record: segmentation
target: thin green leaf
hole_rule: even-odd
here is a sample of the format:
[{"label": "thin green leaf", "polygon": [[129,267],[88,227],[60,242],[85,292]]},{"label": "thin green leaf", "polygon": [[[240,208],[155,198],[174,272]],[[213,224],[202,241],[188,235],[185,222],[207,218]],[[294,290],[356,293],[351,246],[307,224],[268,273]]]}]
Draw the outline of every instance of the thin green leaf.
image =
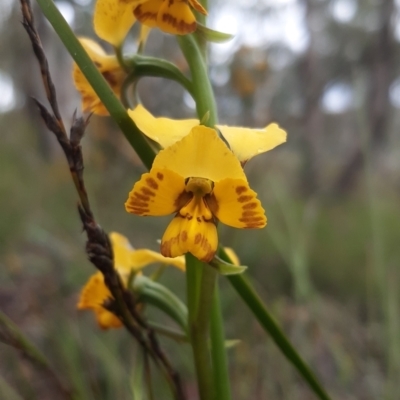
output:
[{"label": "thin green leaf", "polygon": [[223,275],[234,275],[243,273],[247,268],[247,266],[238,266],[225,261],[216,255],[212,261],[211,261],[210,265],[218,270],[219,273]]},{"label": "thin green leaf", "polygon": [[[252,286],[248,279],[243,275],[232,275],[227,277],[230,282],[241,298],[247,305],[263,328],[272,338],[282,352],[294,366],[317,396],[322,400],[331,400],[325,390],[307,364],[298,353],[294,347],[281,329],[278,324],[268,311],[262,300]],[[229,257],[221,247],[218,254],[229,263]]]},{"label": "thin green leaf", "polygon": [[187,327],[188,313],[186,305],[171,291],[167,287],[144,276],[136,275],[132,283],[133,290],[140,295],[140,300],[144,302],[153,305],[169,315],[186,333],[188,329]]},{"label": "thin green leaf", "polygon": [[223,321],[221,306],[220,303],[218,279],[215,286],[215,287],[211,313],[210,329],[211,347],[211,352],[213,372],[214,379],[213,379],[215,395],[215,398],[219,400],[231,400],[231,396],[230,381],[228,363],[226,352],[226,345]]},{"label": "thin green leaf", "polygon": [[223,43],[232,39],[233,39],[234,35],[217,31],[209,28],[199,23],[197,23],[197,28],[196,33],[207,41],[217,43]]}]

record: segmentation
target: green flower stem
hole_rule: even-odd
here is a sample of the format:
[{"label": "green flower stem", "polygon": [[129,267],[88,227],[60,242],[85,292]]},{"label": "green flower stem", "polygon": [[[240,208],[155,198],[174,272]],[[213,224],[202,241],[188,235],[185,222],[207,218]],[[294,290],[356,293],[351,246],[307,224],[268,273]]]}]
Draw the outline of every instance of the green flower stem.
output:
[{"label": "green flower stem", "polygon": [[189,327],[193,325],[196,317],[199,297],[201,277],[202,273],[202,263],[190,253],[185,254],[186,266],[186,284],[187,294],[188,316],[188,323]]},{"label": "green flower stem", "polygon": [[[202,54],[204,60],[207,60],[207,42],[205,38],[197,32],[195,32],[195,37]],[[206,25],[206,15],[204,15],[198,12],[196,12],[196,18],[197,22],[204,26]],[[207,10],[208,10],[208,0],[200,0],[201,5]]]},{"label": "green flower stem", "polygon": [[[218,296],[213,302],[215,284],[218,272],[210,266],[195,261],[193,256],[187,256],[187,281],[190,335],[195,361],[200,396],[201,400],[210,400],[214,399],[223,400],[230,398],[228,369],[227,368],[221,314],[219,308],[219,300]],[[204,49],[201,48],[193,35],[187,35],[178,38],[181,49],[189,65],[192,77],[192,87],[198,116],[204,125],[212,127],[216,124],[218,120],[216,104],[211,84],[208,76],[207,67],[204,61]],[[213,315],[213,335],[211,336],[212,360],[214,364],[212,369],[209,347],[209,331],[210,309],[217,307]],[[199,294],[190,294],[194,287],[197,293],[199,286],[199,273],[192,270],[196,267],[202,271]],[[211,371],[218,378],[213,381]],[[221,392],[224,397],[220,397]]]},{"label": "green flower stem", "polygon": [[[206,65],[201,51],[193,35],[178,36],[178,41],[181,49],[189,65],[192,76],[193,93],[196,103],[197,115],[204,125],[211,127],[214,127],[218,121],[217,108],[211,84],[209,79]],[[208,115],[207,121],[204,121],[204,115]]]},{"label": "green flower stem", "polygon": [[225,339],[222,315],[220,303],[218,281],[216,282],[211,314],[211,352],[216,396],[214,397],[218,400],[230,400],[231,398],[229,373],[225,343]]},{"label": "green flower stem", "polygon": [[95,66],[63,17],[52,0],[37,0],[38,3],[43,13],[53,27],[70,54],[94,90],[122,131],[126,138],[135,150],[147,168],[150,168],[154,159],[155,155],[153,150],[127,113],[125,109],[112,90],[104,78]]},{"label": "green flower stem", "polygon": [[[322,400],[330,400],[330,398],[311,370],[292,345],[283,332],[273,317],[271,316],[263,302],[250,283],[243,274],[239,275],[231,275],[227,277],[230,282],[241,298],[247,305],[263,328],[272,338],[282,352],[302,376],[317,396]],[[230,258],[222,248],[219,248],[219,255],[224,261],[231,262]]]},{"label": "green flower stem", "polygon": [[[198,280],[199,276],[197,271],[196,276],[195,288],[199,286],[198,291],[199,293],[196,303],[194,302],[195,310],[192,310],[192,320],[189,330],[190,338],[193,351],[196,372],[198,383],[199,394],[201,400],[215,400],[214,393],[211,358],[209,348],[209,333],[210,311],[212,306],[215,284],[217,275],[217,271],[207,264],[202,263],[190,255],[187,259],[187,269],[200,269],[201,273],[201,279],[200,286]],[[194,273],[189,274],[194,278]],[[191,289],[188,284],[188,291]],[[188,283],[192,282],[188,278]]]},{"label": "green flower stem", "polygon": [[130,59],[126,59],[125,63],[130,66],[132,70],[132,74],[136,80],[142,77],[159,77],[175,81],[181,85],[194,97],[192,82],[181,72],[177,66],[172,63],[165,60],[154,57],[139,55],[135,55]]}]

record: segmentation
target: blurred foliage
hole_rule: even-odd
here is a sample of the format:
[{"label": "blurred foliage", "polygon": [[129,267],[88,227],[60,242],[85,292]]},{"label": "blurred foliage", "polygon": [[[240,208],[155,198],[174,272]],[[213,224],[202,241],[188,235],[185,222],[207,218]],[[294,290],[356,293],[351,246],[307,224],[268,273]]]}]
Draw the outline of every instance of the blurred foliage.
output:
[{"label": "blurred foliage", "polygon": [[[400,301],[398,293],[400,255],[399,182],[400,157],[398,109],[400,105],[399,54],[400,27],[398,2],[345,0],[227,1],[212,2],[210,23],[217,28],[236,31],[234,41],[210,47],[210,73],[214,84],[222,123],[259,126],[275,120],[288,131],[288,144],[248,164],[247,172],[267,211],[269,221],[266,230],[247,232],[221,227],[223,243],[235,248],[261,293],[284,328],[336,399],[398,399],[396,380],[400,372]],[[80,399],[132,399],[136,350],[124,331],[100,332],[91,315],[75,311],[78,291],[93,270],[84,253],[84,242],[76,210],[76,200],[65,161],[52,136],[46,130],[29,96],[44,98],[37,66],[22,26],[16,1],[0,1],[0,123],[0,307],[49,357],[65,377],[72,381]],[[106,230],[121,231],[135,246],[157,248],[156,238],[161,237],[166,221],[127,215],[122,206],[134,181],[145,171],[115,126],[109,119],[93,117],[83,145],[86,162],[86,180],[96,215]],[[229,339],[240,339],[242,343],[229,351],[235,399],[310,399],[310,392],[249,315],[227,284],[223,287],[223,303]],[[53,399],[51,390],[39,382],[34,370],[13,351],[0,343],[0,399]],[[57,87],[62,112],[67,122],[80,101],[72,86],[71,61],[47,23],[38,12],[37,21]],[[143,101],[155,114],[178,117],[193,116],[192,100],[174,83],[148,78],[138,84]],[[183,59],[172,37],[153,30],[145,52],[163,56],[185,70]],[[91,1],[59,1],[64,11],[72,14],[75,32],[94,37],[90,21]],[[189,351],[179,350],[172,342],[164,341],[191,389]],[[163,279],[183,297],[183,278],[169,270]]]}]

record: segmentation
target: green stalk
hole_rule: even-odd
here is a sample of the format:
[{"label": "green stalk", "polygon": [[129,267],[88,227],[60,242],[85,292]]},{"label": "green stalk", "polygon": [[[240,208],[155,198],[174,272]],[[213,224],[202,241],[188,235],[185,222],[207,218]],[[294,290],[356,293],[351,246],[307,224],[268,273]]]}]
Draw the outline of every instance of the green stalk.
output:
[{"label": "green stalk", "polygon": [[211,362],[208,341],[210,312],[215,280],[215,276],[213,276],[214,269],[198,260],[189,252],[186,256],[187,299],[189,315],[189,336],[193,352],[199,392],[201,400],[212,400],[214,391],[213,387]]},{"label": "green stalk", "polygon": [[155,155],[153,150],[127,113],[125,109],[112,90],[104,78],[95,66],[86,52],[57,8],[52,0],[37,0],[38,3],[43,13],[53,27],[68,51],[96,93],[120,128],[126,138],[135,150],[147,168],[151,167]]},{"label": "green stalk", "polygon": [[[186,266],[186,286],[187,294],[188,316],[188,326],[190,327],[194,323],[197,313],[198,302],[199,300],[200,285],[202,273],[202,263],[190,253],[185,254]],[[190,330],[189,333],[190,336]]]},{"label": "green stalk", "polygon": [[[219,393],[223,393],[222,400],[230,398],[228,369],[226,361],[222,319],[219,309],[219,298],[213,300],[217,271],[208,265],[200,263],[190,255],[187,259],[187,289],[189,294],[195,287],[195,293],[199,285],[199,273],[192,270],[197,267],[202,269],[201,283],[199,295],[194,300],[190,298],[196,294],[188,295],[188,299],[190,331],[190,335],[194,356],[200,396],[201,400],[220,399]],[[211,84],[208,75],[207,69],[202,50],[192,34],[177,38],[181,49],[188,63],[192,77],[192,87],[199,119],[207,126],[214,127],[218,120],[216,104]],[[213,354],[212,361],[217,363],[211,369],[211,360],[208,341],[209,337],[209,331],[210,311],[214,306],[218,307],[213,314],[213,334],[211,338],[211,346]],[[212,370],[217,378],[213,381],[211,374]],[[207,114],[207,120],[203,119]],[[222,380],[218,381],[221,376]]]},{"label": "green stalk", "polygon": [[211,352],[213,367],[213,371],[216,396],[215,398],[219,400],[230,400],[231,398],[229,373],[226,350],[224,343],[225,343],[225,338],[221,308],[220,303],[218,282],[217,280],[215,287],[211,316]]},{"label": "green stalk", "polygon": [[203,124],[210,127],[214,127],[217,123],[218,119],[216,104],[211,84],[209,79],[206,65],[200,49],[193,35],[186,35],[184,36],[179,36],[178,41],[181,49],[189,65],[192,77],[192,88],[195,99],[198,118],[202,121],[204,116],[208,113],[208,120],[203,122]]},{"label": "green stalk", "polygon": [[215,284],[217,276],[217,271],[207,264],[201,263],[200,268],[202,268],[202,275],[197,311],[193,322],[190,327],[190,337],[194,356],[196,372],[198,380],[199,395],[201,400],[214,400],[215,391],[213,385],[212,368],[209,345],[209,334],[210,312],[212,306]]}]

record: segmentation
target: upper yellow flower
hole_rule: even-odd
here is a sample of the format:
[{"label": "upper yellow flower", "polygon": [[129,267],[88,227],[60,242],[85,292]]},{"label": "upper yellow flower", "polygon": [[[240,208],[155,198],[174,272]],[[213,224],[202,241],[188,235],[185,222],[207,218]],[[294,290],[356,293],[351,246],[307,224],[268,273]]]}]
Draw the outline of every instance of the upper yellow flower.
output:
[{"label": "upper yellow flower", "polygon": [[[79,39],[89,56],[106,80],[117,97],[120,97],[122,85],[127,75],[123,68],[120,65],[115,55],[107,55],[101,47],[93,40],[86,38],[79,38]],[[104,116],[109,114],[107,110],[92,87],[86,79],[78,66],[75,62],[73,65],[73,79],[77,90],[81,93],[82,99],[82,108],[84,112],[92,112],[98,115],[102,115]]]},{"label": "upper yellow flower", "polygon": [[177,213],[163,234],[160,253],[167,257],[175,257],[189,252],[204,262],[213,260],[218,244],[216,224],[217,220],[230,226],[240,228],[263,228],[266,224],[266,217],[257,195],[249,186],[239,160],[219,137],[214,129],[199,125],[192,128],[190,133],[181,140],[158,153],[149,173],[145,173],[134,186],[125,205],[127,211],[134,214],[146,216],[159,216]]},{"label": "upper yellow flower", "polygon": [[189,34],[195,30],[197,25],[195,16],[190,8],[192,8],[205,15],[208,13],[201,4],[196,0],[97,0],[94,15],[94,25],[97,35],[115,46],[117,46],[121,44],[136,19],[149,28],[157,27],[165,32],[177,35]]},{"label": "upper yellow flower", "polygon": [[[164,257],[158,253],[150,250],[144,249],[133,250],[127,238],[120,234],[114,232],[109,235],[114,253],[114,265],[120,276],[125,286],[131,272],[140,272],[142,268],[153,263],[160,263],[172,265],[183,271],[185,270],[185,263],[183,257],[174,258],[174,259]],[[106,300],[113,297],[104,282],[103,274],[100,271],[91,276],[82,290],[78,304],[78,309],[91,309],[95,313],[97,322],[102,329],[115,328],[122,326],[122,323],[119,318],[102,306]]]},{"label": "upper yellow flower", "polygon": [[133,13],[139,22],[152,28],[157,27],[163,31],[171,34],[182,35],[193,32],[196,28],[197,24],[195,16],[190,7],[207,16],[207,12],[201,4],[196,0],[132,0],[132,3],[135,4]]},{"label": "upper yellow flower", "polygon": [[[254,156],[270,150],[286,141],[286,132],[280,128],[277,124],[273,123],[261,129],[255,129],[240,127],[231,127],[224,125],[218,125],[216,126],[228,143],[231,149],[240,162],[244,163]],[[139,105],[133,110],[127,110],[130,116],[141,131],[147,136],[158,143],[165,149],[180,140],[190,132],[192,128],[199,125],[199,120],[195,119],[177,120],[162,117],[156,118],[141,105]]]}]

